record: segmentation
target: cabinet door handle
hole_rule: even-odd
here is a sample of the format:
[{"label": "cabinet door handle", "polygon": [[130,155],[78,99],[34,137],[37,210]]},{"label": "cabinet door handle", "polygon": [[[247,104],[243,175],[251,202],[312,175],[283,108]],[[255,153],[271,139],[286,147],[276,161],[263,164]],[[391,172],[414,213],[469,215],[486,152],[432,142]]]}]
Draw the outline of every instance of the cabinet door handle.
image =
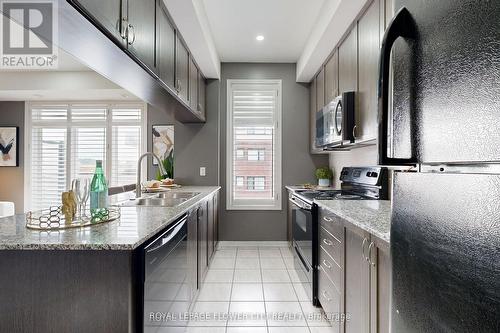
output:
[{"label": "cabinet door handle", "polygon": [[374,263],[371,259],[371,254],[373,247],[374,249],[374,244],[375,243],[371,242],[368,248],[368,255],[367,260],[374,268],[375,266],[375,261]]},{"label": "cabinet door handle", "polygon": [[[127,43],[130,45],[132,45],[135,41],[136,38],[135,29],[133,25],[129,23],[127,27]],[[132,34],[132,38],[130,41],[130,34]]]},{"label": "cabinet door handle", "polygon": [[328,216],[324,216],[323,219],[324,221],[329,222],[333,222],[333,219],[332,218]]},{"label": "cabinet door handle", "polygon": [[326,239],[323,239],[323,243],[329,246],[332,246],[333,244],[330,240]]},{"label": "cabinet door handle", "polygon": [[126,18],[122,18],[121,20],[121,24],[120,25],[120,20],[118,20],[117,24],[118,30],[119,28],[121,38],[123,39],[127,39],[128,29],[127,19]]},{"label": "cabinet door handle", "polygon": [[366,261],[367,260],[367,256],[365,254],[365,248],[366,244],[368,241],[366,237],[363,240],[361,247],[362,251],[362,259]]},{"label": "cabinet door handle", "polygon": [[328,293],[325,289],[322,293],[325,298],[328,302],[331,302],[332,300],[332,298],[328,296]]},{"label": "cabinet door handle", "polygon": [[324,258],[323,262],[324,266],[328,268],[329,269],[333,268],[332,267],[330,263],[326,260]]}]

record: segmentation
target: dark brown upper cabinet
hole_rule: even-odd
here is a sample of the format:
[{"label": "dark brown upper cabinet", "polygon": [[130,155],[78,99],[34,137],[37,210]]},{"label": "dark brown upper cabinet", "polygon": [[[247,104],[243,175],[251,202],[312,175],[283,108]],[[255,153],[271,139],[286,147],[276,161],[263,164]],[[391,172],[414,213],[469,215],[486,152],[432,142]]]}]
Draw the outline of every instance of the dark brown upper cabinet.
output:
[{"label": "dark brown upper cabinet", "polygon": [[192,57],[190,57],[189,60],[189,103],[192,110],[198,111],[198,69]]},{"label": "dark brown upper cabinet", "polygon": [[336,49],[325,65],[325,104],[329,103],[332,100],[339,95],[338,88],[338,53]]},{"label": "dark brown upper cabinet", "polygon": [[169,20],[168,15],[162,1],[158,1],[157,4],[156,14],[157,20],[156,30],[157,44],[157,67],[160,80],[169,87],[174,90],[175,88],[175,29]]},{"label": "dark brown upper cabinet", "polygon": [[339,46],[338,48],[339,66],[339,94],[349,91],[357,91],[357,55],[358,50],[357,45],[357,26],[354,26],[347,36]]},{"label": "dark brown upper cabinet", "polygon": [[378,65],[380,50],[380,28],[381,23],[380,16],[380,0],[374,0],[363,15],[358,22],[358,92],[356,114],[356,139],[363,141],[376,139],[378,134],[377,108],[378,102],[377,92],[378,76]]},{"label": "dark brown upper cabinet", "polygon": [[205,79],[196,64],[178,31],[172,21],[162,0],[67,0],[94,25],[138,63],[151,75],[168,87],[167,91],[177,99],[191,113],[184,119],[192,119],[196,122],[205,120]]},{"label": "dark brown upper cabinet", "polygon": [[87,12],[88,16],[91,16],[94,23],[99,25],[114,38],[118,41],[124,44],[126,43],[126,37],[125,33],[126,29],[126,25],[122,20],[122,12],[126,10],[126,2],[119,0],[71,0],[70,2],[78,8]]},{"label": "dark brown upper cabinet", "polygon": [[317,106],[316,106],[318,110],[324,107],[326,103],[325,100],[325,69],[323,66],[320,71],[316,77],[316,100]]},{"label": "dark brown upper cabinet", "polygon": [[176,50],[175,73],[175,88],[179,97],[183,101],[187,104],[189,104],[189,53],[179,36],[176,36]]},{"label": "dark brown upper cabinet", "polygon": [[198,69],[198,102],[197,109],[204,120],[206,116],[206,80],[202,74]]},{"label": "dark brown upper cabinet", "polygon": [[156,0],[128,0],[127,38],[127,47],[131,53],[132,53],[151,70],[156,71],[155,52],[155,34],[156,24],[155,20],[156,4]]}]

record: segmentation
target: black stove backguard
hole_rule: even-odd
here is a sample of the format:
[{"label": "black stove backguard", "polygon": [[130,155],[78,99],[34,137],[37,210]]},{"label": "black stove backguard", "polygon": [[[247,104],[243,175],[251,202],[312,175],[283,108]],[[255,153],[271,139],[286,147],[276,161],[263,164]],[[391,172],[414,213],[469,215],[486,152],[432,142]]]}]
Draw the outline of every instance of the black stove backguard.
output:
[{"label": "black stove backguard", "polygon": [[341,179],[341,187],[342,191],[350,194],[354,194],[374,199],[384,200],[388,200],[388,170],[384,167],[344,167],[341,172],[340,181]]}]

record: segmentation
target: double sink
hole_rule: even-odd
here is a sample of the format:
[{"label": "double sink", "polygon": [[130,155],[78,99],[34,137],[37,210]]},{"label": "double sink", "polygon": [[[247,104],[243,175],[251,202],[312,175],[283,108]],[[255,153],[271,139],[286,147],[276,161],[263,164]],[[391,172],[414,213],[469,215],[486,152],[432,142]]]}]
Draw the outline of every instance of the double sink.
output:
[{"label": "double sink", "polygon": [[184,203],[194,198],[200,194],[200,192],[163,192],[165,193],[160,193],[150,196],[145,196],[127,201],[120,204],[123,206],[146,206],[169,207],[175,207]]}]

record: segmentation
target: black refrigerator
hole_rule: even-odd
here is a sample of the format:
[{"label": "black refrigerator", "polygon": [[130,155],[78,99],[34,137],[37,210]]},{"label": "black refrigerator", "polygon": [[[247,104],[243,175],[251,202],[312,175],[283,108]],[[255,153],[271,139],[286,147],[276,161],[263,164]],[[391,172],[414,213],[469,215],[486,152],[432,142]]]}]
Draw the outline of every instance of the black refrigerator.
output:
[{"label": "black refrigerator", "polygon": [[391,230],[392,282],[391,331],[396,333],[429,332],[500,332],[500,0],[395,0],[395,15],[384,35],[381,51],[379,81],[379,165],[415,165],[414,172],[396,173],[394,179]]}]

